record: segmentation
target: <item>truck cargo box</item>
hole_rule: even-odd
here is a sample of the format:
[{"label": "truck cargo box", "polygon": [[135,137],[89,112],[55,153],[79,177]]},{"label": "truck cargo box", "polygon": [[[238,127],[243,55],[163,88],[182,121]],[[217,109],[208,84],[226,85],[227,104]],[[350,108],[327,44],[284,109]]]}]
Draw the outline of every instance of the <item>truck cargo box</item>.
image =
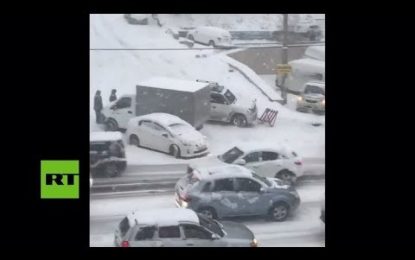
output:
[{"label": "truck cargo box", "polygon": [[181,80],[172,78],[156,77],[146,81],[142,82],[136,86],[136,116],[159,112],[167,113],[175,115],[186,121],[199,130],[210,117],[210,91],[209,84],[193,81]]}]

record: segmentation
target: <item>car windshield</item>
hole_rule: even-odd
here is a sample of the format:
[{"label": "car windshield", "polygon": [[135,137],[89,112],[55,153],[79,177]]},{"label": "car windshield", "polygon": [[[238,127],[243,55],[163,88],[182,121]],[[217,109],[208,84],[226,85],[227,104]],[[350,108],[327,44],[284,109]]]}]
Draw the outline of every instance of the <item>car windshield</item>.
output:
[{"label": "car windshield", "polygon": [[228,90],[224,93],[224,94],[228,100],[229,100],[231,104],[235,102],[236,98],[233,94],[233,93]]},{"label": "car windshield", "polygon": [[252,174],[254,178],[260,181],[265,184],[269,187],[273,186],[272,185],[272,183],[267,179],[261,176],[259,176],[254,173]]},{"label": "car windshield", "polygon": [[239,148],[235,147],[231,149],[223,154],[217,157],[221,160],[226,163],[231,163],[241,156],[243,154],[244,154]]},{"label": "car windshield", "polygon": [[306,89],[305,90],[305,94],[318,94],[325,95],[325,92],[323,88],[317,86],[311,85],[307,85]]},{"label": "car windshield", "polygon": [[191,127],[185,124],[181,123],[174,123],[170,125],[169,126],[169,127],[172,131],[173,132],[178,135],[183,135],[183,134],[192,130],[194,130]]},{"label": "car windshield", "polygon": [[200,214],[197,214],[199,218],[199,221],[201,225],[202,226],[214,233],[217,234],[221,237],[225,236],[224,235],[224,233],[221,226],[220,226],[219,222],[216,221],[206,217]]}]

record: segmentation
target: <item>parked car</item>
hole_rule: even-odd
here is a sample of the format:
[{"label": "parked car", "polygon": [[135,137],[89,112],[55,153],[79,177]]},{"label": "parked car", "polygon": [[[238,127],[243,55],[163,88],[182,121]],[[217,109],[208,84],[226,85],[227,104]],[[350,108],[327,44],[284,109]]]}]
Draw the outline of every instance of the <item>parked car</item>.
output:
[{"label": "parked car", "polygon": [[240,127],[244,127],[253,124],[257,118],[257,112],[256,100],[252,100],[252,105],[249,107],[243,104],[239,103],[235,95],[228,89],[221,85],[216,82],[207,81],[203,80],[197,80],[197,82],[208,83],[211,91],[210,96],[210,116],[209,120],[216,121],[231,123],[236,126]]},{"label": "parked car", "polygon": [[221,163],[242,165],[250,169],[262,177],[273,177],[292,183],[294,183],[298,177],[302,176],[303,172],[302,165],[302,158],[295,152],[285,147],[272,147],[260,144],[242,144],[232,148],[221,155],[212,156],[192,161],[191,164],[197,167],[220,165]]},{"label": "parked car", "polygon": [[201,26],[189,31],[187,35],[188,38],[193,41],[199,43],[208,45],[214,47],[230,47],[232,44],[232,38],[230,33],[226,30],[217,27],[205,26]]},{"label": "parked car", "polygon": [[141,146],[168,153],[177,158],[184,157],[192,157],[203,156],[209,153],[208,149],[207,138],[190,125],[190,124],[176,116],[164,113],[153,113],[147,115],[136,117],[129,121],[126,134],[131,145]]},{"label": "parked car", "polygon": [[258,244],[253,234],[245,225],[228,221],[220,222],[207,218],[188,209],[182,209],[172,208],[168,209],[138,211],[134,212],[125,217],[120,223],[115,232],[114,244],[118,247],[257,247]]},{"label": "parked car", "polygon": [[187,174],[178,181],[175,187],[176,205],[179,207],[192,209],[210,218],[217,219],[226,217],[247,216],[261,215],[268,216],[275,221],[283,221],[300,205],[300,198],[294,187],[290,185],[285,185],[278,179],[260,177],[248,169],[237,165],[226,165],[207,168],[195,168],[189,167]]},{"label": "parked car", "polygon": [[124,14],[124,17],[129,24],[140,25],[147,25],[149,21],[150,15],[148,14]]},{"label": "parked car", "polygon": [[103,177],[114,177],[120,175],[125,169],[127,165],[126,157],[124,148],[124,144],[122,138],[122,134],[119,132],[91,132],[90,135],[90,171],[93,175]]},{"label": "parked car", "polygon": [[305,112],[312,111],[315,113],[325,113],[325,83],[323,82],[312,81],[305,84],[304,90],[298,98],[297,103],[297,111]]}]

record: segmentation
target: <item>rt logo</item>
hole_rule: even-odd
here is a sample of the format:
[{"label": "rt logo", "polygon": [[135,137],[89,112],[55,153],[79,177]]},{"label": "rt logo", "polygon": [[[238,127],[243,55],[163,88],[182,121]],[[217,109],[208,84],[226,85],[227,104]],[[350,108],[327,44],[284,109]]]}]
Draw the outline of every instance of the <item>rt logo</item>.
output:
[{"label": "rt logo", "polygon": [[41,199],[79,199],[79,161],[75,160],[41,160]]}]

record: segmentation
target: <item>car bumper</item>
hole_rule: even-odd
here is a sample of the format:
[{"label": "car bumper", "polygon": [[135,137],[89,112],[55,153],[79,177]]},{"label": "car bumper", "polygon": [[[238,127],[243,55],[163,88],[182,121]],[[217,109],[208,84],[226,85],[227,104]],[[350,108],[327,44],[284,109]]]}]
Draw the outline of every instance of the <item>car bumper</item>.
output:
[{"label": "car bumper", "polygon": [[301,110],[306,111],[310,110],[317,111],[325,111],[325,105],[322,105],[321,102],[312,103],[301,101],[303,102],[297,102],[297,110]]},{"label": "car bumper", "polygon": [[209,150],[207,147],[200,149],[192,146],[188,147],[184,146],[181,150],[182,152],[181,156],[185,158],[188,158],[201,157],[206,155],[209,154]]}]

